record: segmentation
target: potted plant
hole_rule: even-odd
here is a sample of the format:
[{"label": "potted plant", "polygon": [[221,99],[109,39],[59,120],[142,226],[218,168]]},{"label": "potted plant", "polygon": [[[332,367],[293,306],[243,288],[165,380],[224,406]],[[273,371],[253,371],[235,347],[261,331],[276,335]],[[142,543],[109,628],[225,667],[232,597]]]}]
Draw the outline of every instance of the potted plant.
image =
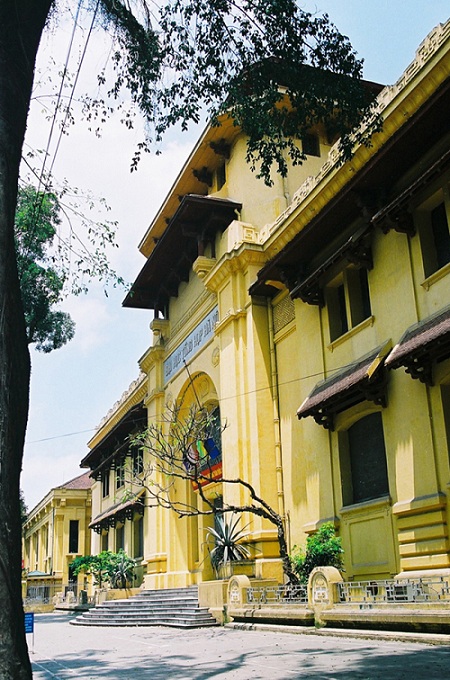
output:
[{"label": "potted plant", "polygon": [[240,516],[236,516],[233,512],[228,518],[222,515],[216,515],[215,528],[208,528],[207,540],[208,544],[211,540],[214,544],[213,548],[209,550],[211,563],[217,578],[229,578],[235,571],[234,566],[239,565],[249,568],[251,555],[249,545],[245,540],[248,535],[245,531],[246,527],[239,529],[238,525],[240,520]]}]

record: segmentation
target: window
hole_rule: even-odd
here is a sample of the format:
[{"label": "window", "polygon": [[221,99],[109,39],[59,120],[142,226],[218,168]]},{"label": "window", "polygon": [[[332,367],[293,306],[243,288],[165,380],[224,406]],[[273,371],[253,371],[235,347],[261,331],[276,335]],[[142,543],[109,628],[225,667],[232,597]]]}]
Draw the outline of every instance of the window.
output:
[{"label": "window", "polygon": [[69,525],[69,553],[78,553],[79,539],[79,520],[70,520]]},{"label": "window", "polygon": [[116,478],[116,490],[119,489],[124,486],[125,482],[125,463],[123,459],[117,462],[115,474]]},{"label": "window", "polygon": [[441,396],[444,421],[446,436],[446,440],[447,450],[450,463],[450,385],[445,384],[441,386]]},{"label": "window", "polygon": [[103,532],[101,538],[101,550],[103,551],[107,551],[108,549],[108,532]]},{"label": "window", "polygon": [[220,520],[222,519],[223,515],[222,511],[223,507],[223,496],[219,496],[214,499],[213,503],[214,507],[214,528],[216,531],[220,531]]},{"label": "window", "polygon": [[418,223],[421,243],[424,268],[424,272],[426,277],[430,276],[450,262],[450,231],[449,227],[450,221],[450,199],[448,190],[440,190],[421,206],[418,212]]},{"label": "window", "polygon": [[437,267],[441,268],[450,261],[450,234],[445,205],[443,202],[431,211],[430,219],[434,246],[435,247]]},{"label": "window", "polygon": [[218,191],[225,185],[226,181],[226,166],[224,161],[222,164],[218,166],[215,173],[216,177],[216,190]]},{"label": "window", "polygon": [[345,432],[340,433],[341,473],[344,505],[348,505],[379,498],[388,494],[389,489],[384,436],[381,413],[377,412],[360,419]]},{"label": "window", "polygon": [[143,472],[143,452],[141,448],[133,448],[132,458],[133,470],[133,475],[137,476]]},{"label": "window", "polygon": [[109,496],[109,488],[110,476],[109,469],[108,471],[104,471],[102,474],[102,494],[103,498]]},{"label": "window", "polygon": [[371,316],[371,309],[367,270],[363,268],[348,268],[326,287],[325,297],[329,316],[330,340],[333,341],[363,321]]},{"label": "window", "polygon": [[142,516],[134,521],[134,558],[143,557],[144,551],[144,541],[143,520]]},{"label": "window", "polygon": [[305,155],[320,157],[320,147],[318,135],[310,133],[302,137],[302,149]]},{"label": "window", "polygon": [[124,547],[124,536],[125,532],[124,529],[124,525],[119,525],[116,529],[116,552],[117,552],[122,549],[123,551]]}]

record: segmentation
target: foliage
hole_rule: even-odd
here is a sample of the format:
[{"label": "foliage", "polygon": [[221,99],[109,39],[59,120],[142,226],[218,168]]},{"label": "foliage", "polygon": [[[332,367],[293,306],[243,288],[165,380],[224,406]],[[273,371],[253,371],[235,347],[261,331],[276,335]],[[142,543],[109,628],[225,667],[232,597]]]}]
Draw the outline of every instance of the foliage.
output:
[{"label": "foliage", "polygon": [[117,554],[110,551],[103,551],[97,555],[88,555],[75,558],[71,564],[74,575],[77,575],[82,572],[88,575],[92,575],[94,579],[94,585],[98,585],[100,588],[106,583],[110,583],[112,587],[124,588],[132,580],[135,563],[132,559],[128,557],[124,551],[120,550]]},{"label": "foliage", "polygon": [[119,550],[117,554],[117,558],[114,562],[111,578],[111,586],[115,588],[125,588],[133,584],[134,572],[136,564],[135,560],[127,556],[123,550]]},{"label": "foliage", "polygon": [[[142,473],[130,477],[131,484],[146,489],[146,505],[150,507],[158,506],[175,512],[179,517],[198,516],[216,516],[218,511],[215,503],[216,499],[204,490],[211,483],[221,484],[223,489],[241,488],[245,499],[240,504],[228,500],[225,492],[220,511],[220,516],[249,514],[264,518],[275,526],[284,573],[289,583],[297,583],[298,579],[291,567],[282,517],[267,501],[258,494],[252,484],[240,477],[233,478],[224,476],[221,467],[217,469],[217,461],[220,454],[220,438],[223,428],[218,421],[217,412],[194,405],[187,409],[182,403],[168,406],[160,422],[152,421],[144,432],[131,440],[131,447],[141,446],[145,453],[145,464]],[[176,492],[176,485],[190,483],[197,492],[193,501]],[[227,527],[233,527],[235,532],[235,523],[231,519]]]},{"label": "foliage", "polygon": [[24,494],[21,488],[20,493],[20,506],[21,520],[22,526],[24,525],[27,520],[28,516],[28,508],[26,504]]},{"label": "foliage", "polygon": [[[143,113],[146,123],[146,138],[138,143],[131,167],[135,170],[141,154],[160,142],[165,132],[172,126],[181,125],[182,130],[206,117],[214,121],[230,117],[248,137],[248,162],[269,185],[273,179],[272,166],[283,175],[287,172],[287,155],[298,165],[306,159],[300,140],[315,126],[320,125],[334,142],[340,138],[339,147],[343,159],[351,155],[355,143],[370,144],[370,137],[381,125],[373,107],[374,90],[362,85],[362,61],[358,59],[347,37],[342,35],[326,15],[312,14],[300,8],[295,0],[244,0],[238,3],[228,0],[166,0],[159,5],[142,0],[131,3],[114,0],[101,0],[95,7],[93,25],[99,24],[110,31],[113,43],[111,55],[98,75],[98,88],[95,96],[82,95],[83,115],[92,129],[99,135],[106,119],[115,111],[119,111],[122,122],[129,128],[134,127],[137,112]],[[55,105],[64,108],[64,125],[74,124],[73,95],[67,97],[69,104],[65,105],[58,94]],[[65,68],[65,82],[71,93],[77,78],[71,81]]]},{"label": "foliage", "polygon": [[19,189],[15,220],[15,245],[27,334],[28,344],[36,344],[36,350],[47,353],[64,345],[74,337],[75,325],[69,314],[52,308],[62,300],[65,278],[53,265],[54,258],[49,250],[53,244],[57,228],[61,221],[59,214],[60,208],[56,196],[51,193],[38,192],[33,186],[29,185]]},{"label": "foliage", "polygon": [[306,552],[303,552],[301,548],[295,546],[290,556],[293,568],[301,583],[307,583],[310,573],[315,567],[322,566],[331,566],[343,571],[343,551],[341,543],[341,538],[337,537],[333,523],[329,522],[323,524],[316,533],[307,537],[306,548]]},{"label": "foliage", "polygon": [[213,568],[217,577],[222,566],[229,562],[245,560],[250,558],[250,551],[245,541],[247,534],[244,529],[239,529],[238,526],[241,518],[238,514],[232,513],[228,519],[219,514],[215,515],[215,527],[207,528],[207,539],[208,543],[212,539],[214,546],[210,551],[210,557]]}]

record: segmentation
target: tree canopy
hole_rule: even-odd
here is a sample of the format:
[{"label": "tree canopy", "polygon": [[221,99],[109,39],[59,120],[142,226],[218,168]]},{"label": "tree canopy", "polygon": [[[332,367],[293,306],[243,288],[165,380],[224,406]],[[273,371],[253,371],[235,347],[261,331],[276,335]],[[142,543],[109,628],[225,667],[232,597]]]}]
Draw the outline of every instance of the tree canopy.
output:
[{"label": "tree canopy", "polygon": [[36,344],[36,350],[47,353],[64,345],[74,337],[75,324],[68,313],[53,308],[62,300],[65,277],[53,264],[55,256],[51,251],[57,228],[61,221],[59,204],[55,194],[38,192],[32,185],[19,188],[15,222],[15,240],[17,261],[25,320],[28,344]]},{"label": "tree canopy", "polygon": [[370,137],[380,124],[371,104],[378,89],[362,83],[362,66],[347,37],[342,35],[326,15],[313,14],[300,8],[295,0],[175,0],[120,2],[113,0],[90,0],[88,5],[93,11],[92,27],[100,24],[111,33],[113,48],[98,76],[99,87],[95,96],[83,96],[84,115],[96,131],[114,109],[120,109],[122,121],[129,127],[133,127],[133,117],[138,110],[146,120],[146,138],[140,142],[134,156],[132,168],[136,167],[142,152],[154,149],[171,126],[180,125],[182,130],[206,118],[217,123],[222,116],[231,117],[247,136],[248,162],[268,184],[274,171],[287,173],[287,156],[297,165],[307,158],[298,143],[314,126],[322,125],[331,141],[338,140],[342,160],[350,155],[356,142],[370,143]]}]

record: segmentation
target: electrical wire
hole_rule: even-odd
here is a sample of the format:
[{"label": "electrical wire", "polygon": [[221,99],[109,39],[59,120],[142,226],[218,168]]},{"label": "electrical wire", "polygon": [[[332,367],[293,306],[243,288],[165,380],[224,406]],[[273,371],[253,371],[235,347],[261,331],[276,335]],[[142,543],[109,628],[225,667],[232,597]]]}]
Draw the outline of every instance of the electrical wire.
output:
[{"label": "electrical wire", "polygon": [[[61,435],[58,435],[28,442],[26,444],[31,444],[58,439],[67,437],[99,430],[101,428],[91,428],[91,429],[74,432]],[[262,387],[255,390],[250,390],[237,395],[233,395],[226,397],[218,398],[219,404],[229,400],[243,397],[258,393],[265,390],[271,389],[273,385],[267,385],[269,386]],[[318,372],[290,380],[278,383],[278,387],[282,387],[288,385],[312,378],[323,376],[323,372]],[[359,364],[360,360],[333,369],[333,373],[351,368]],[[133,420],[131,420],[129,424],[133,424]]]}]

